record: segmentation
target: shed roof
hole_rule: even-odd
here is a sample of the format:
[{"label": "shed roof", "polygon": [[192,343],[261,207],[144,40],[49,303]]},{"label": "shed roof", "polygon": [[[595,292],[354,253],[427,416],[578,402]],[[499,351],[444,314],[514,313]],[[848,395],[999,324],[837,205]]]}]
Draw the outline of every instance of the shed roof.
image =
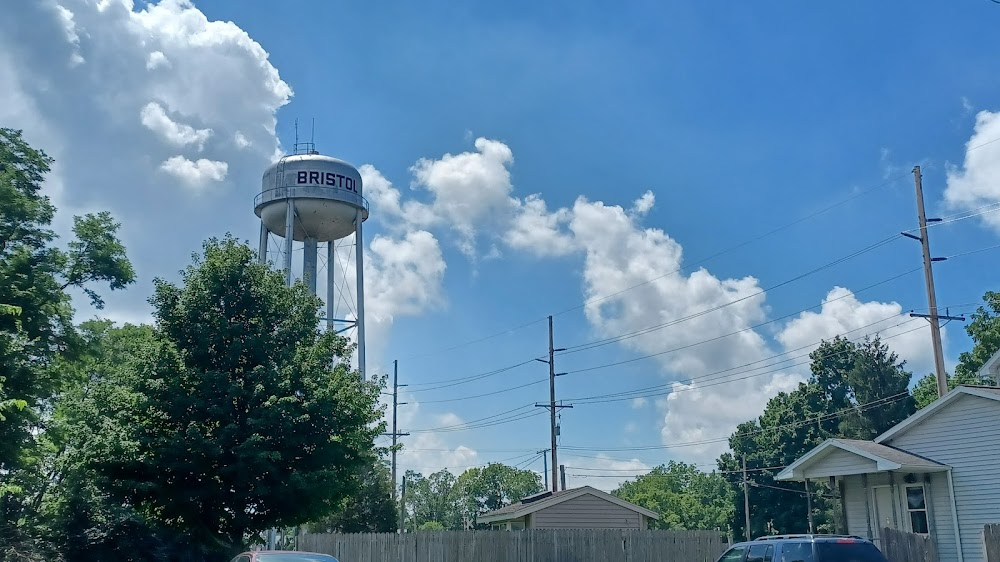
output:
[{"label": "shed roof", "polygon": [[525,498],[518,502],[493,511],[482,514],[476,519],[482,523],[490,523],[517,519],[531,513],[539,511],[584,495],[592,495],[619,506],[653,519],[660,519],[659,514],[589,486],[585,486],[578,488],[553,492],[546,492]]}]

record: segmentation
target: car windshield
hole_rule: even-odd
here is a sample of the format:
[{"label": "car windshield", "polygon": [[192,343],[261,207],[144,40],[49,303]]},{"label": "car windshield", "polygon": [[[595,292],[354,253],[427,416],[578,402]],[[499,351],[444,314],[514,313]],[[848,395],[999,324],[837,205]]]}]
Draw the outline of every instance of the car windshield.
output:
[{"label": "car windshield", "polygon": [[331,556],[321,554],[301,553],[259,553],[256,558],[262,562],[338,562],[335,558]]},{"label": "car windshield", "polygon": [[874,545],[866,542],[841,542],[824,541],[816,543],[816,551],[818,558],[818,562],[886,562],[886,558],[881,553]]}]

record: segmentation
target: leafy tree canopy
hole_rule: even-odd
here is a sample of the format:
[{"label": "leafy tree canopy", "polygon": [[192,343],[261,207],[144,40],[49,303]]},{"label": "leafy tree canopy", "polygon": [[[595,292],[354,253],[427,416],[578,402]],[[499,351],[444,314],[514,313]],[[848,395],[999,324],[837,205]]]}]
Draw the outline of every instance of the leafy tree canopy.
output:
[{"label": "leafy tree canopy", "polygon": [[109,370],[102,392],[108,397],[84,400],[80,415],[89,424],[110,424],[118,430],[109,432],[93,426],[88,465],[109,487],[108,493],[172,529],[183,531],[197,543],[223,550],[242,548],[246,537],[268,528],[294,526],[323,518],[360,490],[365,471],[378,460],[374,438],[385,429],[377,399],[381,384],[361,382],[348,366],[352,349],[347,339],[318,330],[321,301],[302,284],[286,288],[282,275],[257,262],[252,249],[229,238],[207,241],[202,254],[183,273],[180,285],[157,279],[151,301],[158,325],[149,338],[142,337],[119,369]]},{"label": "leafy tree canopy", "polygon": [[56,209],[42,192],[43,181],[53,161],[46,153],[29,146],[18,129],[0,128],[0,227],[0,349],[0,400],[5,416],[0,422],[0,470],[16,469],[22,449],[30,443],[32,430],[41,420],[41,407],[61,386],[60,373],[49,368],[56,355],[74,351],[76,342],[69,288],[83,290],[98,307],[103,304],[92,283],[107,283],[112,290],[122,289],[134,281],[134,272],[116,235],[119,227],[106,212],[74,218],[73,237],[66,250],[55,247],[56,235],[50,228]]},{"label": "leafy tree canopy", "polygon": [[433,527],[440,526],[447,529],[458,530],[473,526],[479,514],[500,508],[542,491],[541,477],[533,471],[519,469],[499,463],[491,463],[483,467],[470,468],[457,477],[445,470],[434,473],[427,477],[411,471],[407,472],[406,510],[407,516],[406,525],[408,529],[419,528],[429,524]]},{"label": "leafy tree canopy", "polygon": [[[781,393],[769,401],[764,412],[759,418],[740,425],[729,441],[731,452],[720,456],[719,466],[733,487],[735,504],[732,525],[735,536],[744,536],[744,527],[741,466],[744,455],[749,470],[752,536],[758,536],[770,532],[795,533],[806,532],[808,520],[804,490],[792,484],[774,481],[776,473],[828,438],[871,439],[915,412],[915,402],[908,390],[911,374],[905,370],[905,364],[877,338],[854,342],[839,337],[822,343],[811,355],[811,377],[794,391]],[[815,501],[817,528],[832,531],[836,525],[835,505],[818,495]],[[825,493],[821,484],[814,487],[821,494]]]},{"label": "leafy tree canopy", "polygon": [[[971,351],[961,353],[954,374],[948,374],[948,388],[953,389],[960,385],[995,385],[999,382],[993,377],[979,375],[979,371],[990,357],[1000,349],[1000,293],[991,291],[984,294],[985,306],[981,306],[972,315],[970,321],[965,328],[974,345]],[[913,394],[918,408],[923,408],[938,398],[937,380],[934,373],[930,373],[921,379],[913,389]]]},{"label": "leafy tree canopy", "polygon": [[719,473],[703,473],[693,464],[671,461],[665,465],[660,465],[634,481],[626,482],[612,492],[615,496],[658,513],[661,518],[650,522],[650,528],[681,530],[710,529],[727,530],[733,513],[733,492],[726,480]]},{"label": "leafy tree canopy", "polygon": [[336,510],[328,516],[309,525],[310,532],[375,533],[393,532],[397,530],[398,512],[393,496],[393,487],[389,467],[381,460],[363,470],[361,485],[358,491],[342,500]]}]

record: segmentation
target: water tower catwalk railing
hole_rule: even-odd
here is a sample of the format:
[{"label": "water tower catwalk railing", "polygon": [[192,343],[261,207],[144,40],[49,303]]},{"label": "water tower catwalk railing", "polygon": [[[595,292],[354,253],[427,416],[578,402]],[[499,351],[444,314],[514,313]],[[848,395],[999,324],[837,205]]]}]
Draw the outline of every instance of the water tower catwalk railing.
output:
[{"label": "water tower catwalk railing", "polygon": [[[271,233],[282,238],[282,258],[287,284],[291,285],[294,281],[292,270],[293,242],[302,242],[303,258],[303,280],[313,293],[317,294],[318,255],[319,243],[326,242],[327,285],[326,290],[326,329],[341,333],[356,327],[358,368],[363,379],[365,375],[364,291],[363,268],[363,222],[369,217],[369,204],[361,194],[361,176],[355,168],[345,162],[310,151],[306,154],[285,156],[264,173],[261,192],[254,199],[255,212],[261,219],[259,260],[266,263]],[[351,236],[355,236],[356,307],[353,313],[355,318],[338,317],[336,306],[337,241]],[[341,267],[346,282],[347,268]]]}]

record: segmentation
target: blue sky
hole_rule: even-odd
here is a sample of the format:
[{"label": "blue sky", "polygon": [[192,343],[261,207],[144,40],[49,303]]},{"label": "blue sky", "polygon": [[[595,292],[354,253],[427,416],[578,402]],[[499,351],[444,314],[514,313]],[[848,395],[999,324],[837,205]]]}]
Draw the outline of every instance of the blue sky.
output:
[{"label": "blue sky", "polygon": [[[109,298],[105,314],[121,321],[144,321],[152,277],[174,278],[204,238],[226,233],[257,240],[252,204],[264,166],[292,144],[296,117],[304,137],[314,117],[319,150],[362,166],[373,216],[365,225],[371,271],[366,274],[372,325],[368,366],[385,372],[399,358],[401,383],[409,383],[400,429],[412,432],[402,463],[425,472],[506,459],[542,470],[532,451],[548,446],[547,418],[533,403],[548,398],[545,384],[509,389],[544,379],[548,366],[535,362],[462,384],[432,384],[516,365],[546,352],[545,315],[555,314],[556,346],[568,348],[692,316],[698,317],[651,333],[557,358],[560,398],[596,396],[698,378],[720,383],[652,394],[643,402],[579,403],[562,414],[563,461],[573,482],[610,487],[623,475],[674,458],[710,465],[736,423],[759,413],[767,398],[802,377],[802,366],[786,364],[749,378],[738,367],[845,332],[856,338],[878,329],[920,376],[931,369],[929,333],[904,315],[927,304],[920,272],[861,290],[921,265],[918,243],[900,239],[757,296],[752,296],[916,225],[911,167],[921,164],[929,214],[959,218],[1000,200],[1000,142],[965,151],[1000,136],[995,32],[1000,7],[986,0],[963,2],[947,11],[927,1],[902,7],[856,2],[846,4],[637,2],[622,6],[589,2],[470,4],[435,2],[392,5],[315,1],[286,5],[223,1],[138,3],[56,0],[18,8],[0,32],[1,118],[54,155],[59,163],[49,187],[65,214],[109,207],[123,223],[123,233],[141,277],[137,287]],[[994,283],[995,250],[936,264],[939,302],[966,313]],[[952,255],[1000,244],[1000,213],[987,213],[933,229],[934,255]],[[959,325],[946,328],[948,364],[971,345]],[[686,346],[673,353],[584,373],[576,371]],[[514,421],[469,429],[462,425],[523,406],[522,410],[487,420]],[[598,306],[583,301],[620,292]],[[809,217],[765,238],[760,235]]]}]

